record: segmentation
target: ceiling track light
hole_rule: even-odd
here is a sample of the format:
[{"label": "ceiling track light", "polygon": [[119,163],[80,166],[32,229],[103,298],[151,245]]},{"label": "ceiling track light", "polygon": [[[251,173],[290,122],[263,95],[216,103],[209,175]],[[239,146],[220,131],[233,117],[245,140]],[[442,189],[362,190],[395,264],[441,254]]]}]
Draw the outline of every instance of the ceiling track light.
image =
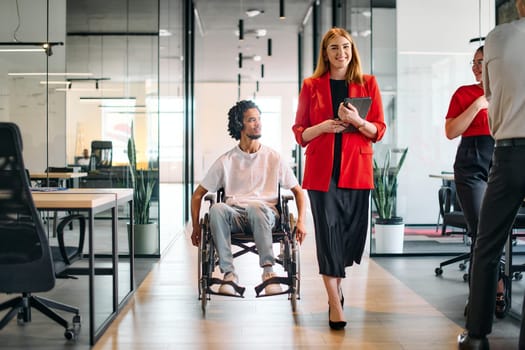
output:
[{"label": "ceiling track light", "polygon": [[45,52],[47,56],[51,56],[53,54],[52,50],[53,46],[62,46],[65,44],[62,42],[23,42],[14,41],[10,42],[0,42],[0,46],[38,46],[38,49],[22,48],[18,48],[0,49],[0,51],[11,52],[34,51],[41,51]]},{"label": "ceiling track light", "polygon": [[238,68],[242,68],[243,58],[242,53],[239,52],[238,55]]},{"label": "ceiling track light", "polygon": [[259,81],[256,81],[256,92],[259,92]]},{"label": "ceiling track light", "polygon": [[94,74],[92,73],[79,73],[63,72],[59,73],[55,72],[53,73],[39,72],[11,72],[6,75],[11,76],[91,76]]},{"label": "ceiling track light", "polygon": [[261,78],[264,78],[264,64],[261,64]]},{"label": "ceiling track light", "polygon": [[101,77],[97,78],[67,78],[66,80],[70,82],[69,88],[71,89],[73,81],[74,82],[86,82],[95,81],[95,88],[98,89],[99,89],[99,81],[105,80],[109,80],[112,78],[106,77]]},{"label": "ceiling track light", "polygon": [[238,25],[239,35],[239,40],[243,40],[244,38],[244,24],[242,19],[239,19]]},{"label": "ceiling track light", "polygon": [[285,0],[280,0],[279,3],[279,15],[280,19],[284,19],[286,18],[285,13]]},{"label": "ceiling track light", "polygon": [[272,39],[270,38],[268,38],[267,45],[267,54],[268,56],[272,56]]}]

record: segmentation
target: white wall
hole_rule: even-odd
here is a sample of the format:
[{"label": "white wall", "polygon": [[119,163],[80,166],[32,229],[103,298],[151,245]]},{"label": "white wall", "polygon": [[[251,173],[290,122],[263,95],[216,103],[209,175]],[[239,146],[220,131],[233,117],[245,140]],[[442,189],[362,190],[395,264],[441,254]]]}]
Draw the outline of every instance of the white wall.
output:
[{"label": "white wall", "polygon": [[445,115],[453,92],[461,85],[475,82],[469,63],[477,46],[468,43],[471,38],[485,36],[495,23],[494,0],[482,0],[480,9],[478,0],[397,0],[398,87],[397,116],[398,137],[397,142],[399,146],[408,146],[409,150],[404,167],[400,173],[398,193],[398,215],[405,217],[405,222],[411,224],[436,222],[438,211],[437,191],[440,185],[439,180],[428,178],[429,173],[438,173],[443,170],[452,170],[458,140],[451,141],[446,138],[444,132]]}]

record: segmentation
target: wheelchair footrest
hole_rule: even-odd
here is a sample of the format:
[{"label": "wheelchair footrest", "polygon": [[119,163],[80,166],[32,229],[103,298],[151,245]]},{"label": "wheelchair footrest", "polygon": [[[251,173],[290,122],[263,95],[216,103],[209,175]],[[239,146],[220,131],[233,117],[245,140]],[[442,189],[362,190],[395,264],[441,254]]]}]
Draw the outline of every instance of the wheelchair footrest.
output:
[{"label": "wheelchair footrest", "polygon": [[[227,296],[236,297],[240,297],[244,298],[244,293],[246,288],[238,285],[234,282],[232,281],[225,281],[221,279],[217,278],[211,278],[207,290],[208,293],[211,294]],[[237,294],[236,295],[228,294],[217,292],[211,289],[212,284],[213,285],[220,285],[223,284],[228,284],[233,287],[235,291]]]},{"label": "wheelchair footrest", "polygon": [[264,281],[260,284],[254,287],[255,292],[257,297],[271,296],[266,294],[260,295],[260,294],[265,288],[267,285],[272,284],[283,284],[288,286],[289,287],[287,290],[280,293],[272,294],[270,295],[277,295],[286,294],[290,292],[290,288],[291,284],[290,279],[289,277],[273,277]]}]

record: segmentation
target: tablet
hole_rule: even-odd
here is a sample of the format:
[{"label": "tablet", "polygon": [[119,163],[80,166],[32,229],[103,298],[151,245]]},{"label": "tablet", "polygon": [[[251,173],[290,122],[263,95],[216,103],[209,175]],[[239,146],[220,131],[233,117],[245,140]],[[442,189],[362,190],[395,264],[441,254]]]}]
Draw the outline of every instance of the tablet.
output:
[{"label": "tablet", "polygon": [[[356,97],[354,98],[345,98],[344,101],[345,106],[348,103],[352,104],[358,111],[361,118],[366,119],[366,117],[370,108],[371,104],[371,98],[369,97]],[[343,131],[346,132],[357,132],[357,128],[352,125],[350,125]]]}]

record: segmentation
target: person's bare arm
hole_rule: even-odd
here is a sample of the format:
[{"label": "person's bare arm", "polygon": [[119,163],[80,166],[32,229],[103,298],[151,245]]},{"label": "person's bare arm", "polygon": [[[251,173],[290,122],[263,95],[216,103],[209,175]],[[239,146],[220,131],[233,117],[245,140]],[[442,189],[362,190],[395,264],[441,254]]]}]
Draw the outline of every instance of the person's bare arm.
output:
[{"label": "person's bare arm", "polygon": [[200,212],[202,200],[203,196],[209,191],[200,185],[199,185],[194,192],[191,199],[191,206],[192,228],[192,233],[191,238],[193,246],[199,246],[201,237],[200,216]]},{"label": "person's bare arm", "polygon": [[326,133],[339,133],[343,131],[347,126],[347,124],[339,120],[333,119],[328,119],[316,125],[306,128],[303,132],[302,137],[305,142],[309,142],[320,135]]},{"label": "person's bare arm", "polygon": [[449,118],[446,120],[445,129],[446,135],[448,139],[453,139],[461,135],[470,125],[479,111],[485,108],[488,108],[488,103],[485,96],[480,96],[466,109],[461,114],[454,118]]},{"label": "person's bare arm", "polygon": [[297,185],[291,189],[291,190],[295,198],[297,209],[298,216],[296,224],[296,236],[299,243],[301,244],[304,240],[307,234],[305,224],[306,209],[305,206],[305,197],[304,193],[302,189],[299,185]]}]

